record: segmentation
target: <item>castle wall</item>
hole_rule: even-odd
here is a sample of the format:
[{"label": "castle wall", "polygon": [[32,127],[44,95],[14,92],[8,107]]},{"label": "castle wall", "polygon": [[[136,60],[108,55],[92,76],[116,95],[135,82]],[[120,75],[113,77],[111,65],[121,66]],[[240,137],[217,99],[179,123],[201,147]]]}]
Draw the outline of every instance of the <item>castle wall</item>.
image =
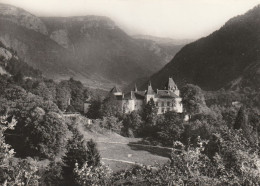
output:
[{"label": "castle wall", "polygon": [[[182,98],[178,96],[180,96],[180,92],[177,87],[172,78],[169,78],[168,86],[168,90],[159,90],[155,93],[152,88],[151,84],[149,85],[144,98],[143,100],[137,99],[133,93],[135,94],[134,90],[130,92],[130,98],[126,99],[124,99],[124,95],[121,91],[115,90],[118,92],[114,92],[115,97],[116,96],[121,96],[121,100],[119,102],[119,107],[121,107],[123,113],[129,113],[133,111],[140,111],[143,109],[144,105],[148,103],[151,99],[153,99],[158,109],[158,114],[162,114],[168,111],[174,111],[180,113],[184,112],[183,111]],[[176,95],[172,95],[173,92]],[[137,94],[137,89],[136,91]],[[162,92],[157,92],[160,91]],[[169,92],[164,92],[167,91]],[[178,98],[173,98],[176,97]]]},{"label": "castle wall", "polygon": [[146,95],[146,103],[148,103],[151,99],[155,100],[156,99],[154,95]]},{"label": "castle wall", "polygon": [[135,110],[135,100],[122,100],[122,109],[123,113],[129,113]]},{"label": "castle wall", "polygon": [[182,113],[183,111],[183,106],[181,102],[182,102],[182,98],[176,98],[175,101],[176,99],[175,104],[174,111],[179,112],[177,113]]},{"label": "castle wall", "polygon": [[[156,106],[158,109],[158,114],[162,114],[168,111],[174,111],[180,113],[184,112],[183,111],[183,106],[181,102],[182,100],[182,98],[176,98],[172,99],[166,98],[153,98],[154,101]],[[135,99],[131,100],[121,100],[120,103],[122,107],[122,112],[125,113],[129,113],[133,111],[141,111],[146,103],[146,100],[138,100]]]},{"label": "castle wall", "polygon": [[143,108],[144,104],[144,100],[135,100],[135,110],[137,111],[141,111]]},{"label": "castle wall", "polygon": [[162,114],[168,111],[174,111],[174,109],[175,99],[159,98],[155,98],[155,101],[154,99],[157,109],[158,107],[158,114]]}]

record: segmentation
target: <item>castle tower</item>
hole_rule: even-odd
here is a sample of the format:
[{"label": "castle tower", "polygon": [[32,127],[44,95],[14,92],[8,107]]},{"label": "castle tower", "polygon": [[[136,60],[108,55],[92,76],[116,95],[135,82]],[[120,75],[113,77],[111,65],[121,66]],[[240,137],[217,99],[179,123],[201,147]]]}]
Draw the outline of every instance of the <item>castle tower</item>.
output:
[{"label": "castle tower", "polygon": [[147,91],[145,95],[146,98],[146,102],[150,101],[150,99],[154,99],[155,95],[155,93],[152,87],[151,82],[151,80],[148,85],[148,87]]},{"label": "castle tower", "polygon": [[170,76],[166,85],[167,89],[168,90],[174,92],[178,97],[180,94],[179,90],[177,86],[171,77]]},{"label": "castle tower", "polygon": [[110,94],[112,94],[116,96],[122,96],[123,94],[120,88],[116,86],[114,87],[110,90]]},{"label": "castle tower", "polygon": [[138,90],[136,85],[135,83],[135,87],[134,91],[137,92]]}]

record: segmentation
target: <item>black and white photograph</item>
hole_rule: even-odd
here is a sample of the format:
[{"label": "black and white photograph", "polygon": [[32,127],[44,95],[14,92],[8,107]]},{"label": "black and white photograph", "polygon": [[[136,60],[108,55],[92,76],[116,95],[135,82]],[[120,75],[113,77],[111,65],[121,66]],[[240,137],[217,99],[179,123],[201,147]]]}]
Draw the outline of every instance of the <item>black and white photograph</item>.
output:
[{"label": "black and white photograph", "polygon": [[260,186],[260,0],[0,0],[0,186],[7,186],[242,186]]}]

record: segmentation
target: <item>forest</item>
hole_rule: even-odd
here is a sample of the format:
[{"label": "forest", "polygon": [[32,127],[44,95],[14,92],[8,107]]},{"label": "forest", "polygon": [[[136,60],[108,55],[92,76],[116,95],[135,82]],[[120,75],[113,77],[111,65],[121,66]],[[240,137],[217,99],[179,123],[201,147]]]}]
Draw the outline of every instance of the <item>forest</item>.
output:
[{"label": "forest", "polygon": [[[41,72],[31,67],[17,57],[14,51],[10,50],[13,55],[9,60],[2,58],[0,63],[1,67],[5,69],[7,73],[0,76],[0,183],[7,186],[12,185],[108,185],[260,185],[259,137],[260,125],[260,93],[247,87],[239,91],[233,91],[222,89],[215,91],[205,91],[196,85],[186,84],[180,88],[184,113],[167,112],[161,115],[157,115],[157,109],[152,99],[146,104],[141,112],[122,113],[113,95],[99,90],[94,90],[86,87],[80,82],[72,78],[58,82],[43,77]],[[102,162],[102,158],[94,140],[86,140],[79,128],[79,124],[85,126],[85,130],[104,131],[111,131],[125,137],[140,138],[147,144],[172,148],[167,164],[159,164],[155,166],[137,165],[125,170],[114,172]],[[66,112],[80,114],[81,119],[64,116]],[[84,113],[83,103],[90,99],[91,104],[88,111]],[[90,126],[87,122],[87,118],[94,120]],[[0,47],[4,47],[1,42]],[[188,120],[184,118],[188,115]]]},{"label": "forest", "polygon": [[[58,82],[43,77],[39,71],[35,70],[19,59],[12,58],[5,67],[6,71],[12,75],[0,75],[0,139],[0,184],[5,185],[152,185],[260,185],[259,134],[260,128],[259,105],[260,94],[247,88],[238,92],[221,89],[217,91],[204,91],[196,85],[188,84],[181,88],[181,95],[183,99],[184,113],[167,112],[162,115],[157,115],[155,103],[151,99],[144,107],[143,112],[134,112],[126,114],[122,114],[117,106],[115,96],[107,94],[100,94],[96,91],[84,87],[82,83],[72,78]],[[136,137],[144,139],[146,143],[172,148],[167,164],[154,166],[134,166],[129,169],[117,172],[113,172],[110,168],[103,163],[95,141],[91,140],[86,141],[77,126],[79,121],[74,118],[64,117],[65,112],[79,112],[84,118],[91,118],[94,122],[89,126],[85,120],[80,120],[86,127],[86,131],[95,129],[112,131],[126,137]],[[87,114],[83,114],[83,102],[91,97],[91,105]],[[186,114],[189,119],[184,121]]]}]

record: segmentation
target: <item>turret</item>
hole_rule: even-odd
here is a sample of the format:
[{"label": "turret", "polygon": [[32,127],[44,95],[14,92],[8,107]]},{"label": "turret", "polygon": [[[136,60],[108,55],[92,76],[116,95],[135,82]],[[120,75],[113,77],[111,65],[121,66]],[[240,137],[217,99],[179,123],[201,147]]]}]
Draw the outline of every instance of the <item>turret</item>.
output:
[{"label": "turret", "polygon": [[121,90],[121,89],[116,86],[114,87],[110,90],[110,94],[111,93],[116,96],[122,96],[123,94]]},{"label": "turret", "polygon": [[166,89],[173,92],[178,96],[180,95],[180,93],[177,86],[171,77],[169,77],[166,87],[168,87]]},{"label": "turret", "polygon": [[136,85],[135,83],[135,87],[134,91],[137,92],[138,90]]},{"label": "turret", "polygon": [[146,102],[150,101],[150,99],[154,99],[155,95],[155,93],[152,87],[151,82],[150,80],[149,82],[147,91],[145,95],[146,99]]}]

